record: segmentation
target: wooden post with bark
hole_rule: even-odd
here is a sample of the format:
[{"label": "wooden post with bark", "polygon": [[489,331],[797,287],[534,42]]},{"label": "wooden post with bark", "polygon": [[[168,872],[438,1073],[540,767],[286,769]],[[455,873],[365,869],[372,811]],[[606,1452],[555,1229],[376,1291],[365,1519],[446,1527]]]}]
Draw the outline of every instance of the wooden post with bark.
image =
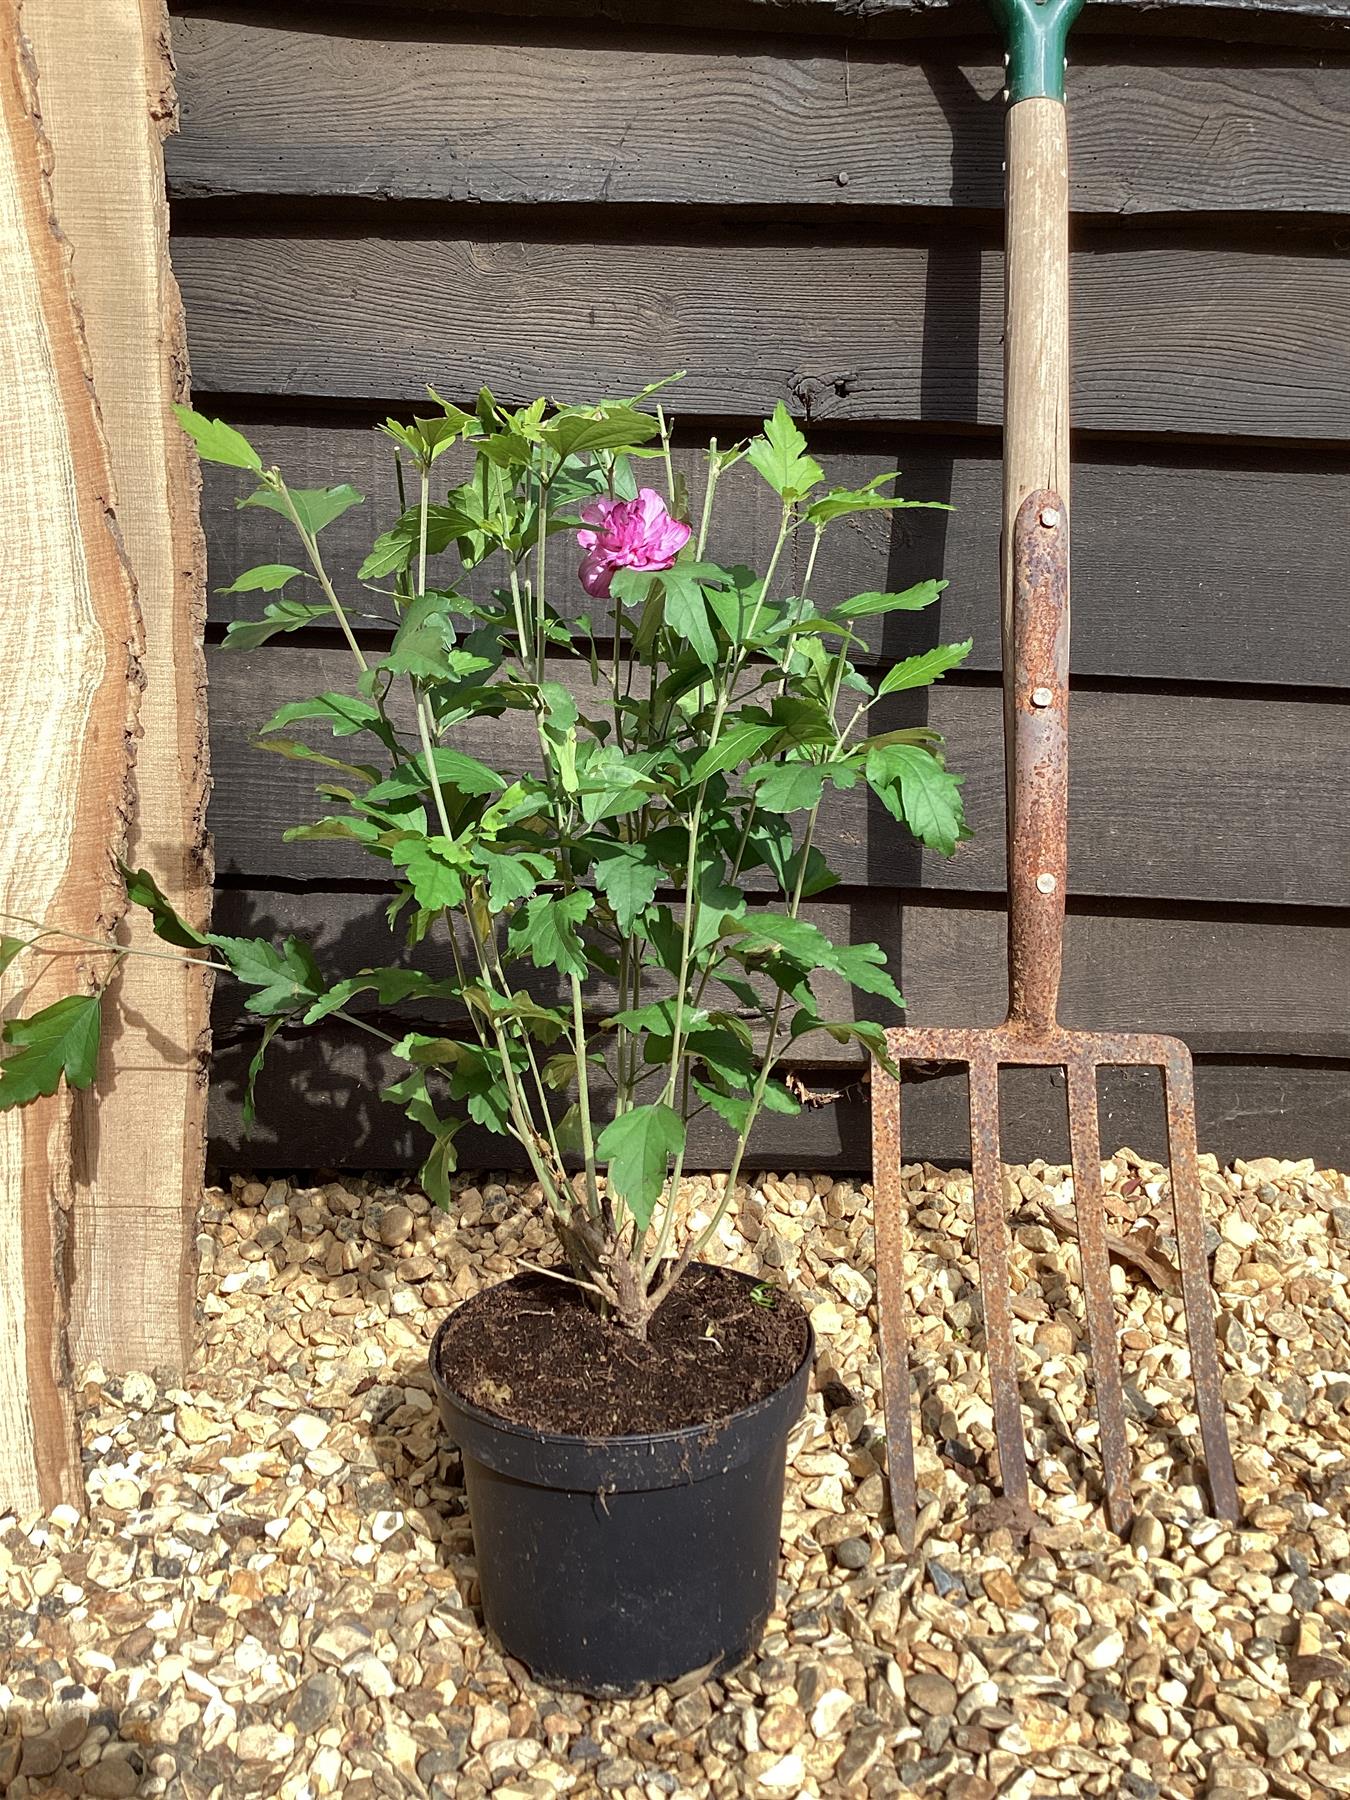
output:
[{"label": "wooden post with bark", "polygon": [[[162,0],[24,0],[22,20],[36,60],[42,124],[53,149],[55,213],[72,246],[74,275],[114,479],[118,522],[137,585],[145,632],[142,695],[126,859],[149,870],[185,919],[204,927],[210,902],[211,868],[205,821],[207,790],[203,552],[195,453],[173,416],[172,403],[188,397],[183,312],[169,260],[162,138],[177,126],[167,22]],[[210,972],[200,966],[134,957],[124,963],[109,994],[97,1083],[76,1105],[82,1127],[72,1234],[71,1339],[75,1361],[96,1360],[108,1369],[183,1369],[192,1344],[196,1222],[204,1175]],[[145,914],[136,909],[120,925],[121,942],[160,951]]]},{"label": "wooden post with bark", "polygon": [[[52,216],[48,151],[37,124],[33,72],[11,0],[0,0],[0,423],[0,789],[6,797],[0,840],[0,909],[102,940],[115,928],[125,903],[113,856],[124,849],[138,690],[139,623],[132,580],[121,551],[113,515],[110,478],[70,276],[69,253]],[[74,1104],[63,1086],[52,1097],[0,1115],[0,1506],[28,1510],[81,1499],[82,1485],[69,1373],[67,1260],[73,1198]],[[108,961],[60,940],[21,956],[7,974],[4,1002],[27,1014],[89,988]]]}]

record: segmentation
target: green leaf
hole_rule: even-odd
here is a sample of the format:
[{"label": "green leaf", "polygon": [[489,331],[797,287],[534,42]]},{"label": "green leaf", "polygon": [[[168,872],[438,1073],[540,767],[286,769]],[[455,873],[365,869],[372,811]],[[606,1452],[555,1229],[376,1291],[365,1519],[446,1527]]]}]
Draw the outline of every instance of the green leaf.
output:
[{"label": "green leaf", "polygon": [[133,870],[119,862],[118,867],[126,888],[129,901],[150,911],[153,931],[160,939],[180,948],[188,949],[205,947],[211,940],[183,919],[162,892],[151,874],[145,870]]},{"label": "green leaf", "polygon": [[768,812],[783,814],[809,810],[821,800],[825,778],[825,768],[822,764],[796,761],[786,761],[752,770],[746,777],[746,784],[754,786],[759,807]]},{"label": "green leaf", "polygon": [[383,738],[385,730],[377,707],[369,701],[357,696],[333,692],[283,705],[260,730],[260,736],[278,731],[299,720],[319,719],[328,724],[334,737],[351,736],[363,730],[370,730]]},{"label": "green leaf", "polygon": [[747,451],[747,459],[773,489],[786,501],[791,502],[801,498],[823,479],[823,471],[818,463],[805,454],[806,439],[791,417],[784,403],[779,401],[771,418],[765,422],[763,435],[752,439]]},{"label": "green leaf", "polygon": [[[364,503],[364,497],[353,486],[344,483],[334,487],[309,490],[288,489],[289,500],[304,530],[312,537],[352,507]],[[281,494],[269,488],[261,488],[238,502],[239,507],[259,506],[290,520],[290,512]]]},{"label": "green leaf", "polygon": [[242,593],[255,591],[272,592],[279,590],[290,580],[302,576],[304,572],[295,566],[280,564],[262,564],[244,572],[229,586],[216,590],[220,594]]},{"label": "green leaf", "polygon": [[7,935],[0,935],[0,975],[4,972],[21,952],[28,947],[30,941]]},{"label": "green leaf", "polygon": [[606,898],[613,909],[619,929],[626,934],[631,931],[637,918],[652,902],[663,877],[662,868],[643,846],[626,846],[609,854],[598,855],[591,875],[596,887]]},{"label": "green leaf", "polygon": [[964,778],[949,772],[934,754],[918,745],[896,743],[869,750],[866,765],[866,780],[893,817],[905,823],[916,839],[948,856],[952,854],[960,840],[970,835],[965,823],[960,788]]},{"label": "green leaf", "polygon": [[[461,796],[479,796],[498,793],[506,787],[505,779],[474,757],[446,746],[433,746],[431,766],[444,791],[448,789]],[[424,752],[402,766],[399,772],[378,784],[367,798],[377,805],[429,791],[431,787],[426,758]]]},{"label": "green leaf", "polygon": [[906,1007],[903,996],[888,972],[886,952],[877,944],[869,943],[859,945],[835,946],[831,967],[860,991],[884,997],[900,1008]]},{"label": "green leaf", "polygon": [[642,1232],[646,1231],[665,1182],[669,1159],[679,1153],[685,1141],[685,1126],[679,1115],[665,1104],[655,1103],[633,1108],[614,1119],[602,1130],[596,1145],[597,1156],[607,1162],[608,1185],[624,1202]]},{"label": "green leaf", "polygon": [[948,585],[947,581],[927,580],[899,593],[872,592],[858,595],[832,608],[832,617],[847,620],[887,614],[894,611],[918,611],[930,606]]},{"label": "green leaf", "polygon": [[254,747],[286,759],[308,762],[337,771],[368,785],[378,780],[379,770],[373,765],[358,765],[327,755],[301,740],[274,736],[255,740]]},{"label": "green leaf", "polygon": [[553,866],[549,858],[538,854],[504,855],[479,845],[475,852],[475,859],[487,877],[489,885],[489,905],[494,912],[501,912],[514,902],[527,898],[535,892],[540,881],[553,875]]},{"label": "green leaf", "polygon": [[714,668],[718,657],[717,643],[708,617],[708,605],[701,586],[685,567],[677,563],[661,575],[665,593],[665,625],[692,648],[701,663],[707,668]]},{"label": "green leaf", "polygon": [[427,1087],[427,1074],[424,1068],[415,1068],[381,1090],[381,1098],[401,1106],[413,1122],[434,1133],[439,1129],[441,1122]]},{"label": "green leaf", "polygon": [[628,407],[598,408],[599,416],[583,412],[565,414],[552,420],[542,428],[541,435],[562,458],[603,449],[624,449],[647,442],[659,434],[659,423],[655,418]]},{"label": "green leaf", "polygon": [[71,1088],[87,1088],[95,1077],[100,1036],[101,996],[76,994],[60,1000],[25,1019],[13,1018],[3,1028],[3,1042],[15,1048],[0,1061],[0,1111],[28,1104],[37,1097],[53,1095],[63,1075]]},{"label": "green leaf", "polygon": [[259,1045],[249,1063],[241,1109],[241,1118],[246,1136],[251,1132],[256,1119],[255,1093],[257,1081],[263,1069],[268,1049],[276,1034],[286,1022],[286,1014],[279,1014],[268,1018],[264,1026]]},{"label": "green leaf", "polygon": [[[405,512],[391,529],[379,536],[358,570],[358,579],[365,581],[379,580],[408,567],[420,543],[420,509],[412,508]],[[441,554],[453,539],[467,537],[481,529],[481,522],[455,505],[429,505],[427,521],[427,546],[429,554]]]},{"label": "green leaf", "polygon": [[738,1135],[743,1132],[750,1113],[751,1100],[726,1095],[695,1078],[692,1084],[698,1093]]},{"label": "green leaf", "polygon": [[246,1010],[258,1014],[287,1014],[312,1001],[324,990],[322,977],[307,946],[293,936],[286,938],[280,950],[269,940],[236,938],[213,933],[208,935],[207,942],[221,953],[235,975],[245,985],[259,989],[246,1000]]},{"label": "green leaf", "polygon": [[175,403],[174,411],[181,426],[193,440],[203,460],[261,473],[263,466],[260,455],[239,432],[219,419],[210,420],[187,406]]},{"label": "green leaf", "polygon": [[457,983],[449,981],[438,981],[416,970],[386,967],[365,970],[336,984],[320,997],[303,1015],[302,1024],[312,1025],[347,1005],[351,999],[363,992],[373,992],[379,1004],[385,1006],[395,1005],[411,997],[452,1000],[458,993]]},{"label": "green leaf", "polygon": [[888,671],[877,689],[878,698],[900,691],[927,686],[940,679],[947,672],[961,664],[969,654],[973,644],[972,638],[961,643],[935,647],[921,654],[910,657],[895,665]]},{"label": "green leaf", "polygon": [[587,890],[579,890],[569,895],[537,894],[512,918],[509,929],[509,943],[514,954],[527,954],[537,968],[557,968],[562,973],[583,978],[589,973],[586,949],[577,929],[593,907],[595,897]]},{"label": "green leaf", "polygon": [[686,787],[696,787],[715,774],[730,770],[758,755],[768,743],[780,734],[777,725],[764,725],[742,722],[725,732],[698,758],[686,782]]},{"label": "green leaf", "polygon": [[419,1179],[429,1199],[441,1210],[449,1210],[452,1200],[449,1177],[458,1167],[454,1138],[466,1123],[463,1119],[452,1118],[438,1121],[435,1130],[435,1144],[420,1172]]},{"label": "green leaf", "polygon": [[306,603],[289,599],[267,605],[262,620],[254,621],[237,620],[230,622],[223,643],[225,649],[244,651],[255,649],[280,633],[289,633],[302,628],[318,618],[332,616],[328,603]]},{"label": "green leaf", "polygon": [[794,1116],[801,1111],[801,1104],[781,1083],[771,1080],[766,1083],[762,1097],[762,1104],[767,1111]]},{"label": "green leaf", "polygon": [[391,848],[391,861],[404,869],[419,906],[433,911],[459,905],[465,896],[464,876],[469,860],[467,851],[441,835],[425,836],[409,833]]}]

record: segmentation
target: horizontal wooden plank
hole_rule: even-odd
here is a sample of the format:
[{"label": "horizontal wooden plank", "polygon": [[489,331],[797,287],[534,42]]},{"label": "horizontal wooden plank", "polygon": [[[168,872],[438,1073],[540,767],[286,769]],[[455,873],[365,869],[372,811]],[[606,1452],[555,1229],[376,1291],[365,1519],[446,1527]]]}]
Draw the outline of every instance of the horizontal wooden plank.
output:
[{"label": "horizontal wooden plank", "polygon": [[[377,1094],[401,1069],[377,1042],[353,1031],[276,1037],[258,1089],[258,1122],[251,1138],[243,1134],[239,1107],[254,1039],[227,1040],[215,1050],[209,1108],[209,1159],[217,1169],[407,1168],[421,1163],[427,1140]],[[1350,1064],[1200,1059],[1195,1066],[1199,1145],[1225,1161],[1262,1155],[1314,1158],[1319,1166],[1345,1167],[1350,1159]],[[756,1129],[747,1158],[748,1169],[866,1172],[871,1168],[870,1115],[863,1086],[828,1101],[839,1088],[828,1076],[818,1089],[823,1102],[793,1117],[770,1115]],[[1003,1080],[1003,1155],[1011,1162],[1039,1156],[1067,1161],[1064,1085],[1059,1071],[1014,1069]],[[902,1156],[947,1165],[970,1164],[965,1076],[948,1074],[904,1084]],[[1127,1144],[1145,1156],[1166,1156],[1160,1084],[1151,1071],[1107,1070],[1101,1076],[1101,1140],[1107,1152]],[[726,1168],[731,1146],[725,1129],[705,1113],[691,1124],[688,1169]],[[457,1139],[463,1168],[518,1168],[514,1146],[471,1126]]]},{"label": "horizontal wooden plank", "polygon": [[[683,405],[717,417],[762,416],[779,398],[819,419],[997,423],[1001,413],[1002,253],[952,229],[903,244],[777,227],[751,231],[633,226],[609,243],[543,236],[533,213],[528,237],[502,241],[429,236],[178,234],[173,261],[185,296],[195,387],[202,391],[394,400],[421,397],[428,379],[454,392],[486,382],[506,398],[634,391],[656,375],[684,367]],[[1092,430],[1338,440],[1350,439],[1350,262],[1319,237],[1326,254],[1218,247],[1145,231],[1129,236],[1082,232],[1074,259],[1075,421]]]},{"label": "horizontal wooden plank", "polygon": [[[1172,1032],[1183,1037],[1194,1052],[1350,1057],[1350,914],[1343,923],[1305,922],[1297,913],[1255,920],[1242,916],[1194,918],[1074,910],[1067,921],[1060,1017],[1083,1028]],[[879,942],[910,1005],[905,1019],[916,1024],[977,1025],[998,1022],[1006,1009],[1005,920],[1001,907],[914,899],[891,891],[846,890],[806,906],[803,912],[839,943]],[[384,919],[385,894],[226,888],[216,895],[214,929],[241,936],[299,935],[312,945],[331,978],[370,966],[411,963],[435,973],[447,960],[443,944],[426,943],[410,956]],[[832,1018],[897,1022],[891,1007],[821,974],[815,983],[823,1010]],[[819,1034],[800,1043],[800,1059],[818,1067],[860,1067],[865,1059],[855,1045],[840,1046]],[[213,1022],[217,1034],[233,1032],[244,1022],[243,991],[231,981],[218,981]],[[602,979],[591,993],[594,1017],[613,1009],[612,986]],[[531,970],[528,985],[550,1003],[560,995],[550,976]]]},{"label": "horizontal wooden plank", "polygon": [[[1328,603],[1350,566],[1350,462],[1339,457],[1233,452],[1191,465],[1120,447],[1091,449],[1075,466],[1074,619],[1072,650],[1074,674],[1350,687],[1350,607]],[[851,486],[899,465],[901,493],[949,502],[955,510],[863,515],[833,525],[813,576],[813,593],[827,603],[864,591],[895,590],[941,572],[950,584],[937,609],[862,623],[875,654],[892,661],[940,641],[975,639],[970,668],[998,668],[997,599],[1001,467],[994,451],[957,440],[934,440],[893,428],[864,444],[834,432],[812,436],[832,481]],[[224,410],[299,487],[351,481],[369,500],[326,528],[323,553],[343,592],[360,605],[355,573],[374,536],[399,512],[390,440],[364,424],[224,404]],[[268,511],[234,505],[243,485],[236,471],[205,465],[202,513],[216,586],[257,562],[294,559],[296,547],[290,526]],[[710,548],[725,559],[764,567],[778,523],[778,502],[743,464],[721,481]],[[697,502],[705,477],[701,455],[692,448],[699,422],[677,420],[676,463]],[[210,605],[214,620],[261,616],[262,597],[214,594]],[[785,580],[799,585],[808,548],[804,536],[793,540]],[[570,581],[554,597],[572,615],[592,603]],[[469,580],[469,592],[486,592],[500,577],[492,561]],[[217,402],[199,394],[197,404],[215,413]]]},{"label": "horizontal wooden plank", "polygon": [[[292,18],[182,18],[173,33],[182,130],[166,147],[170,191],[176,199],[238,195],[345,196],[464,202],[882,208],[945,206],[996,208],[1002,204],[1002,64],[992,42],[981,61],[921,62],[894,47],[730,37],[689,43],[688,36],[547,30],[425,23],[420,32],[395,17],[380,36],[337,16],[325,35]],[[1350,66],[1314,57],[1215,66],[1213,56],[1141,55],[1132,44],[1092,41],[1074,62],[1072,204],[1076,211],[1116,214],[1222,212],[1334,213],[1350,210]],[[296,130],[294,103],[304,95],[303,130]]]},{"label": "horizontal wooden plank", "polygon": [[[1283,44],[1340,42],[1350,28],[1350,11],[1345,0],[1095,0],[1075,29],[1074,52],[1095,33],[1129,31],[1133,36],[1194,37],[1225,44],[1246,40]],[[978,0],[684,0],[678,17],[683,28],[695,25],[719,31],[758,29],[847,34],[854,38],[942,38],[958,32],[988,39],[990,26],[986,9]],[[403,0],[410,11],[457,20],[465,14],[513,19],[566,18],[669,26],[669,0],[521,0]],[[326,26],[334,11],[332,0],[288,0],[287,11],[302,16],[320,15]],[[273,12],[276,0],[235,0],[235,11]],[[370,0],[338,0],[344,12],[369,13]],[[173,10],[190,14],[200,9],[189,0],[174,0]]]},{"label": "horizontal wooden plank", "polygon": [[[1070,892],[1199,900],[1211,897],[1339,906],[1350,888],[1350,843],[1344,830],[1350,773],[1345,752],[1345,708],[1329,703],[1080,690],[1074,699],[1070,823]],[[305,766],[251,748],[246,739],[284,701],[350,684],[346,652],[282,648],[241,655],[217,650],[210,655],[213,796],[210,816],[221,875],[342,880],[382,872],[373,861],[334,841],[279,843],[283,828],[316,816],[311,777]],[[1001,891],[1003,884],[1003,790],[1000,691],[950,679],[901,710],[873,715],[882,730],[925,716],[948,737],[951,765],[967,774],[967,809],[977,835],[950,859],[920,850],[861,789],[834,796],[822,811],[817,843],[855,885]],[[498,769],[530,766],[531,726],[518,714],[466,727],[460,742]],[[590,678],[583,665],[551,664],[551,675],[574,686]]]}]

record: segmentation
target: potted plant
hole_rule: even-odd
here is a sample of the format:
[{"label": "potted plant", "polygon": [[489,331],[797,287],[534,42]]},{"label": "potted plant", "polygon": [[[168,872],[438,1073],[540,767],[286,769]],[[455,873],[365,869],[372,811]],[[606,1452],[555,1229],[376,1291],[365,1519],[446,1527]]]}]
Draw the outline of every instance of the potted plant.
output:
[{"label": "potted plant", "polygon": [[[241,506],[270,508],[295,528],[303,560],[249,569],[228,591],[270,593],[261,619],[231,625],[225,644],[247,651],[276,634],[336,622],[354,658],[352,688],[284,705],[260,730],[262,747],[317,764],[326,813],[287,834],[359,843],[397,884],[389,915],[411,946],[435,939],[440,968],[380,967],[329,980],[305,945],[196,933],[139,871],[127,883],[168,943],[234,971],[264,1027],[246,1102],[274,1032],[338,1016],[383,1038],[402,1072],[384,1092],[430,1134],[422,1181],[435,1202],[452,1210],[457,1135],[469,1119],[511,1143],[535,1176],[561,1252],[557,1268],[523,1272],[459,1307],[436,1333],[430,1364],[446,1423],[463,1455],[487,1623],[540,1678],[609,1694],[737,1660],[755,1643],[774,1600],[786,1438],[803,1402],[812,1353],[807,1317],[785,1292],[701,1261],[729,1205],[756,1120],[799,1109],[781,1068],[786,1051],[817,1031],[886,1055],[879,1023],[823,1016],[812,981],[821,970],[897,1007],[903,1001],[876,944],[835,945],[802,909],[837,879],[814,840],[827,791],[865,787],[925,844],[949,853],[965,833],[958,783],[927,726],[881,729],[872,709],[890,694],[927,685],[964,659],[969,643],[930,649],[869,678],[854,660],[871,620],[934,602],[940,582],[818,605],[819,550],[841,519],[919,504],[890,494],[891,473],[854,490],[830,486],[782,404],[749,442],[709,447],[697,506],[673,474],[669,430],[652,388],[628,401],[508,408],[484,390],[467,410],[434,394],[428,416],[383,425],[395,448],[405,509],[365,557],[359,611],[339,597],[320,548],[323,530],[362,498],[350,487],[296,489],[228,424],[180,411],[202,456],[250,476]],[[92,1077],[98,993],[6,1026],[0,1105]],[[716,503],[740,479],[768,483],[777,525],[765,567],[753,571],[721,545]],[[711,1118],[729,1134],[728,1174],[712,1216],[695,1232],[677,1204],[694,1127]],[[391,1035],[361,1016],[361,999],[444,1010],[444,1025]],[[330,750],[293,731],[303,721],[351,747]]]}]

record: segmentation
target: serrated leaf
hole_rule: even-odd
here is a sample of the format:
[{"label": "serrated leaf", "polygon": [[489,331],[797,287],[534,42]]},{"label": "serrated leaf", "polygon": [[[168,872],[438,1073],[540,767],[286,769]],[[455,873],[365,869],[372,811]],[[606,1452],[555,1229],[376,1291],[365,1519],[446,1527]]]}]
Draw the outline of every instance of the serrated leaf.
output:
[{"label": "serrated leaf", "polygon": [[833,947],[832,968],[860,991],[884,997],[900,1008],[906,1006],[903,996],[887,970],[887,954],[878,944],[868,944]]},{"label": "serrated leaf", "polygon": [[535,893],[541,880],[549,878],[554,872],[552,862],[546,857],[535,853],[505,854],[492,851],[481,845],[475,851],[476,861],[483,870],[489,882],[489,904],[494,912],[504,911],[508,906]]},{"label": "serrated leaf", "polygon": [[[419,508],[411,508],[405,512],[391,529],[378,537],[358,570],[358,579],[365,581],[379,580],[408,567],[419,547],[421,528]],[[427,554],[440,554],[455,539],[470,536],[481,529],[481,522],[457,507],[447,503],[428,506],[427,521]]]},{"label": "serrated leaf", "polygon": [[801,498],[823,479],[823,471],[818,463],[806,454],[806,439],[791,417],[784,403],[779,401],[771,418],[765,421],[763,434],[751,440],[746,453],[748,461],[783,499],[790,502]]},{"label": "serrated leaf", "polygon": [[537,894],[513,916],[509,929],[509,943],[514,954],[527,954],[537,968],[557,968],[561,973],[585,978],[589,971],[586,949],[577,929],[593,907],[595,897],[587,890],[578,890],[570,895]]},{"label": "serrated leaf", "polygon": [[243,435],[220,419],[211,420],[187,406],[175,403],[174,412],[181,426],[193,440],[202,460],[262,473],[262,458]]},{"label": "serrated leaf", "polygon": [[[348,483],[332,487],[311,490],[287,489],[289,500],[304,530],[312,537],[352,507],[364,503],[364,496]],[[290,512],[281,494],[269,488],[262,488],[238,502],[239,507],[259,506],[290,520]]]},{"label": "serrated leaf", "polygon": [[750,1112],[750,1100],[724,1094],[702,1082],[695,1077],[692,1084],[696,1091],[738,1135],[743,1132]]},{"label": "serrated leaf", "polygon": [[697,760],[687,779],[686,787],[697,787],[713,775],[733,769],[758,755],[779,733],[778,726],[741,722],[722,734]]},{"label": "serrated leaf", "polygon": [[404,869],[419,906],[434,911],[459,905],[465,894],[464,877],[468,860],[467,852],[442,835],[422,836],[409,834],[392,846],[390,854],[393,863]]},{"label": "serrated leaf", "polygon": [[912,656],[893,666],[884,677],[877,690],[878,698],[900,691],[927,686],[940,679],[949,671],[963,663],[973,646],[973,639],[968,639],[961,643],[935,647],[918,655]]},{"label": "serrated leaf", "polygon": [[904,743],[887,745],[868,752],[865,778],[890,813],[906,825],[919,841],[950,856],[960,840],[970,835],[965,823],[960,789],[963,778],[948,771],[930,751],[919,746]]},{"label": "serrated leaf", "polygon": [[426,1070],[415,1068],[380,1091],[382,1099],[401,1106],[412,1121],[430,1132],[436,1132],[441,1122],[428,1090]]},{"label": "serrated leaf", "polygon": [[118,867],[131,903],[141,906],[151,914],[152,927],[157,937],[177,947],[187,949],[205,947],[211,940],[181,917],[158,886],[152,875],[144,869],[134,870],[119,862]]},{"label": "serrated leaf", "polygon": [[306,603],[289,599],[267,605],[262,619],[257,621],[235,620],[228,625],[223,644],[224,649],[243,651],[255,649],[279,634],[293,632],[308,625],[318,618],[332,616],[329,603]]},{"label": "serrated leaf", "polygon": [[822,764],[797,761],[784,762],[750,771],[746,777],[746,784],[754,787],[757,804],[764,811],[783,814],[809,810],[821,800],[825,778],[825,768]]},{"label": "serrated leaf", "polygon": [[714,668],[718,657],[717,643],[708,617],[708,605],[700,583],[678,563],[662,573],[661,577],[665,593],[665,625],[688,644],[705,668]]},{"label": "serrated leaf", "polygon": [[241,1109],[241,1120],[245,1134],[251,1133],[256,1117],[255,1093],[257,1081],[263,1069],[268,1049],[274,1037],[286,1021],[286,1015],[280,1014],[268,1018],[264,1026],[259,1045],[249,1063]]},{"label": "serrated leaf", "polygon": [[63,1076],[71,1088],[88,1088],[96,1074],[101,1022],[101,995],[73,995],[63,998],[29,1017],[10,1019],[3,1028],[3,1042],[14,1048],[0,1060],[0,1111],[26,1105],[36,1098],[53,1095]]},{"label": "serrated leaf", "polygon": [[290,1013],[313,1000],[323,991],[323,980],[308,946],[293,936],[286,938],[280,950],[268,939],[246,939],[210,933],[206,941],[222,955],[234,974],[243,984],[258,989],[246,1001],[246,1010],[258,1014]]},{"label": "serrated leaf", "polygon": [[461,1119],[451,1118],[438,1121],[435,1128],[435,1144],[419,1174],[419,1179],[429,1199],[441,1210],[449,1210],[452,1202],[449,1178],[458,1166],[454,1139],[466,1122]]},{"label": "serrated leaf", "polygon": [[918,611],[930,606],[948,585],[947,581],[927,580],[899,593],[871,592],[855,596],[833,608],[831,616],[837,619],[851,620],[866,617],[883,615],[895,611]]},{"label": "serrated leaf", "polygon": [[[462,796],[480,796],[499,793],[507,786],[504,778],[474,757],[446,746],[433,746],[431,767],[443,789]],[[425,753],[406,762],[398,773],[377,784],[367,798],[376,805],[430,791],[431,785]]]},{"label": "serrated leaf", "polygon": [[416,970],[387,967],[365,970],[338,983],[321,996],[303,1015],[302,1024],[312,1025],[347,1005],[350,1000],[364,992],[372,992],[382,1006],[395,1005],[413,996],[422,999],[453,999],[458,993],[457,983],[449,981],[439,981]]},{"label": "serrated leaf", "polygon": [[304,574],[302,570],[292,565],[278,564],[264,564],[245,571],[231,585],[215,590],[221,594],[243,593],[259,591],[274,592],[284,587],[287,582]]},{"label": "serrated leaf", "polygon": [[669,1160],[679,1152],[685,1141],[685,1124],[673,1109],[659,1102],[635,1107],[612,1120],[602,1131],[596,1143],[597,1156],[607,1163],[608,1187],[622,1199],[641,1231],[645,1233],[664,1186]]},{"label": "serrated leaf", "polygon": [[562,458],[603,449],[624,449],[647,442],[659,434],[659,423],[655,418],[628,407],[609,407],[597,418],[581,413],[566,414],[551,421],[539,433]]},{"label": "serrated leaf", "polygon": [[288,725],[304,719],[319,719],[328,725],[335,737],[350,736],[367,729],[384,738],[385,730],[377,707],[366,699],[353,695],[331,692],[308,699],[285,703],[260,730],[260,736],[284,729]]},{"label": "serrated leaf", "polygon": [[597,858],[591,875],[596,887],[606,898],[613,909],[619,930],[630,933],[639,915],[651,904],[664,875],[661,867],[643,846],[631,846]]}]

